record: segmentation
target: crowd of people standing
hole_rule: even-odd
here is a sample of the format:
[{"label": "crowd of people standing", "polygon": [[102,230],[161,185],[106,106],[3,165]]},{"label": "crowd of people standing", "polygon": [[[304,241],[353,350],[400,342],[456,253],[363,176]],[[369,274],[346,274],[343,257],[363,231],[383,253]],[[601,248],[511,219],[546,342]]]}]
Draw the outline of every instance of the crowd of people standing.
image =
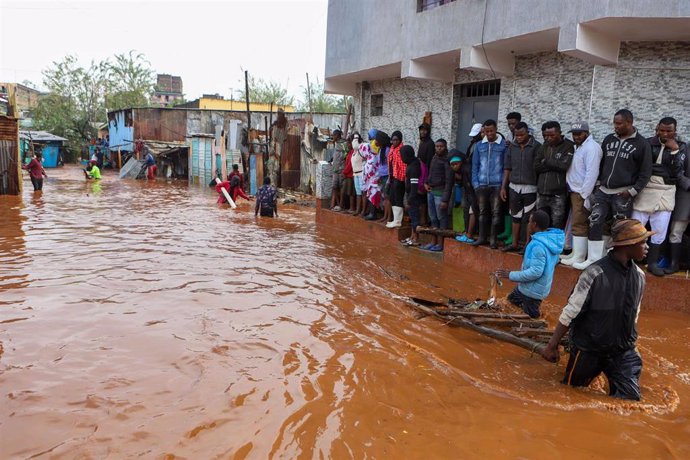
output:
[{"label": "crowd of people standing", "polygon": [[[611,225],[619,219],[633,218],[651,227],[647,270],[658,277],[678,271],[681,260],[681,241],[690,220],[690,167],[685,143],[677,137],[677,121],[670,116],[660,119],[652,136],[645,137],[635,127],[631,110],[621,109],[613,117],[613,132],[597,143],[586,121],[577,121],[565,132],[558,121],[547,121],[541,125],[541,143],[518,111],[506,115],[509,132],[504,135],[498,131],[497,122],[491,119],[475,124],[469,133],[470,143],[466,152],[450,148],[445,139],[432,140],[430,124],[419,125],[419,139],[415,139],[416,149],[404,140],[401,132],[369,129],[366,140],[356,131],[343,140],[340,130],[334,131],[333,180],[332,209],[383,222],[390,228],[400,227],[406,211],[413,233],[402,244],[420,246],[419,229],[429,233],[432,241],[419,247],[430,251],[442,251],[444,232],[455,222],[463,222],[456,240],[475,245],[486,245],[503,251],[523,253],[531,237],[527,229],[533,211],[542,210],[547,214],[551,228],[563,229],[568,236],[560,262],[582,270],[606,255]],[[662,244],[668,238],[667,256],[670,262],[664,269],[659,266]]]}]

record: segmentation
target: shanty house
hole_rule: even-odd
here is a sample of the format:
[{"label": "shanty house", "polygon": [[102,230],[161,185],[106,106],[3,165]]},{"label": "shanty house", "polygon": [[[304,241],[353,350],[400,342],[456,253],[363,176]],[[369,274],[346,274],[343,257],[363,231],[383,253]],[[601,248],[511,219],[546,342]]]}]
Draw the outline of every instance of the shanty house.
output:
[{"label": "shanty house", "polygon": [[20,159],[19,152],[19,139],[18,120],[17,118],[0,115],[0,195],[20,195],[22,188],[22,180]]},{"label": "shanty house", "polygon": [[55,168],[59,165],[60,153],[63,146],[63,142],[68,140],[64,138],[45,131],[28,131],[20,130],[20,141],[21,157],[25,163],[29,162],[33,152],[41,152],[43,156],[43,164],[44,168]]}]

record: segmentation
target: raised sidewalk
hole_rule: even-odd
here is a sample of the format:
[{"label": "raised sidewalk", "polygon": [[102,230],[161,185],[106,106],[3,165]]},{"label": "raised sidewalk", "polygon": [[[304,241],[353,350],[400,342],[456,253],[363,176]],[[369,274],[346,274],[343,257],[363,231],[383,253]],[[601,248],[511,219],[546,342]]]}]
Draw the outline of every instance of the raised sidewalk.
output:
[{"label": "raised sidewalk", "polygon": [[[486,247],[476,247],[447,238],[444,240],[443,263],[465,270],[470,266],[473,271],[487,273],[500,267],[516,270],[520,268],[522,256],[512,253],[506,253]],[[656,277],[646,272],[646,287],[641,308],[657,311],[674,311],[690,313],[690,280],[683,274],[674,276]],[[387,229],[384,224],[367,221],[351,215],[331,211],[322,206],[321,200],[317,200],[316,213],[317,224],[358,235],[367,234],[368,238],[380,243],[399,247],[399,241],[410,236],[409,226],[396,229]],[[561,297],[568,297],[581,272],[570,267],[558,265],[555,272],[551,294]]]}]

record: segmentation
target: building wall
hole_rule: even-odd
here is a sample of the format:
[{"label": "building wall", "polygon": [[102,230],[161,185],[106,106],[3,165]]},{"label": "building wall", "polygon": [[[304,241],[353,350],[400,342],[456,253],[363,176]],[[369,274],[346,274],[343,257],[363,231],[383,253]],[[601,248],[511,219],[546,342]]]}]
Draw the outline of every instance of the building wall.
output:
[{"label": "building wall", "polygon": [[[690,3],[686,0],[629,0],[624,2],[617,0],[526,0],[516,1],[494,0],[458,0],[428,11],[417,12],[417,0],[329,0],[325,74],[326,78],[360,71],[454,50],[467,49],[480,43],[489,43],[535,33],[560,30],[565,38],[576,33],[578,24],[605,18],[622,19],[649,18],[677,18],[681,20],[690,18]],[[541,50],[554,49],[557,43],[544,43]],[[371,23],[362,17],[376,18],[376,26],[372,27]],[[555,34],[556,42],[560,38]]]},{"label": "building wall", "polygon": [[517,57],[515,76],[502,78],[501,95],[499,109],[499,129],[507,129],[504,117],[509,111],[518,111],[523,115],[523,119],[538,132],[542,123],[549,120],[557,120],[565,127],[580,119],[588,121],[596,140],[603,140],[604,136],[612,131],[612,119],[616,111],[622,108],[629,108],[635,116],[635,125],[644,136],[651,136],[659,119],[665,116],[672,116],[679,121],[678,132],[690,134],[690,108],[687,103],[690,92],[690,44],[683,42],[628,42],[621,45],[619,65],[615,67],[594,65],[554,52],[540,53]]},{"label": "building wall", "polygon": [[[435,140],[442,137],[451,142],[451,129],[452,119],[451,112],[453,88],[452,84],[409,79],[387,79],[369,83],[369,88],[362,91],[359,84],[354,104],[356,112],[356,129],[366,138],[366,132],[372,128],[381,129],[390,135],[393,130],[400,130],[403,134],[404,141],[416,147],[418,136],[418,126],[422,123],[425,112],[431,112],[433,121],[432,136]],[[371,94],[383,94],[383,116],[371,116]]]},{"label": "building wall", "polygon": [[[109,113],[109,120],[108,129],[110,150],[118,151],[118,147],[122,151],[133,151],[134,147],[133,143],[134,139],[134,129],[132,125],[128,126],[125,122],[125,118],[126,110]],[[128,112],[131,113],[131,108]]]},{"label": "building wall", "polygon": [[[224,110],[246,111],[246,101],[238,101],[222,99],[208,98],[199,98],[196,103],[196,107],[201,109]],[[254,111],[269,112],[271,108],[271,104],[259,103],[254,103],[250,102],[250,111]],[[286,106],[274,105],[272,110],[276,111],[280,108],[284,109],[285,112],[295,112],[295,107],[287,105]]]},{"label": "building wall", "polygon": [[[665,116],[672,116],[678,120],[679,135],[690,138],[690,106],[687,101],[690,90],[690,44],[685,42],[628,42],[621,45],[619,66],[593,65],[555,51],[530,54],[516,57],[516,70],[513,76],[502,78],[498,117],[499,131],[508,132],[505,115],[512,111],[519,111],[541,141],[540,128],[543,121],[559,120],[565,132],[570,124],[581,119],[588,121],[596,139],[600,141],[612,130],[613,113],[622,108],[629,108],[635,116],[635,125],[644,136],[651,136],[659,119]],[[355,97],[356,129],[364,134],[373,127],[389,132],[399,128],[406,139],[416,139],[416,129],[426,111],[431,111],[433,119],[432,137],[445,137],[451,146],[455,145],[460,101],[458,87],[462,84],[496,79],[489,73],[456,70],[454,85],[420,80],[389,79],[369,82],[369,89],[362,91],[360,83]],[[371,94],[384,94],[383,116],[370,116]]]}]

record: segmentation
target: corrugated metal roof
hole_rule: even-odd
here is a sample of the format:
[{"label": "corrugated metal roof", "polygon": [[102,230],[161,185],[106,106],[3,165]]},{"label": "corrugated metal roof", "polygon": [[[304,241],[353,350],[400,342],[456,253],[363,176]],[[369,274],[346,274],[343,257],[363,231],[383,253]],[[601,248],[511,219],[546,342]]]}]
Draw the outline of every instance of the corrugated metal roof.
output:
[{"label": "corrugated metal roof", "polygon": [[20,130],[20,139],[31,140],[35,142],[65,141],[68,139],[53,134],[46,131],[34,131]]}]

